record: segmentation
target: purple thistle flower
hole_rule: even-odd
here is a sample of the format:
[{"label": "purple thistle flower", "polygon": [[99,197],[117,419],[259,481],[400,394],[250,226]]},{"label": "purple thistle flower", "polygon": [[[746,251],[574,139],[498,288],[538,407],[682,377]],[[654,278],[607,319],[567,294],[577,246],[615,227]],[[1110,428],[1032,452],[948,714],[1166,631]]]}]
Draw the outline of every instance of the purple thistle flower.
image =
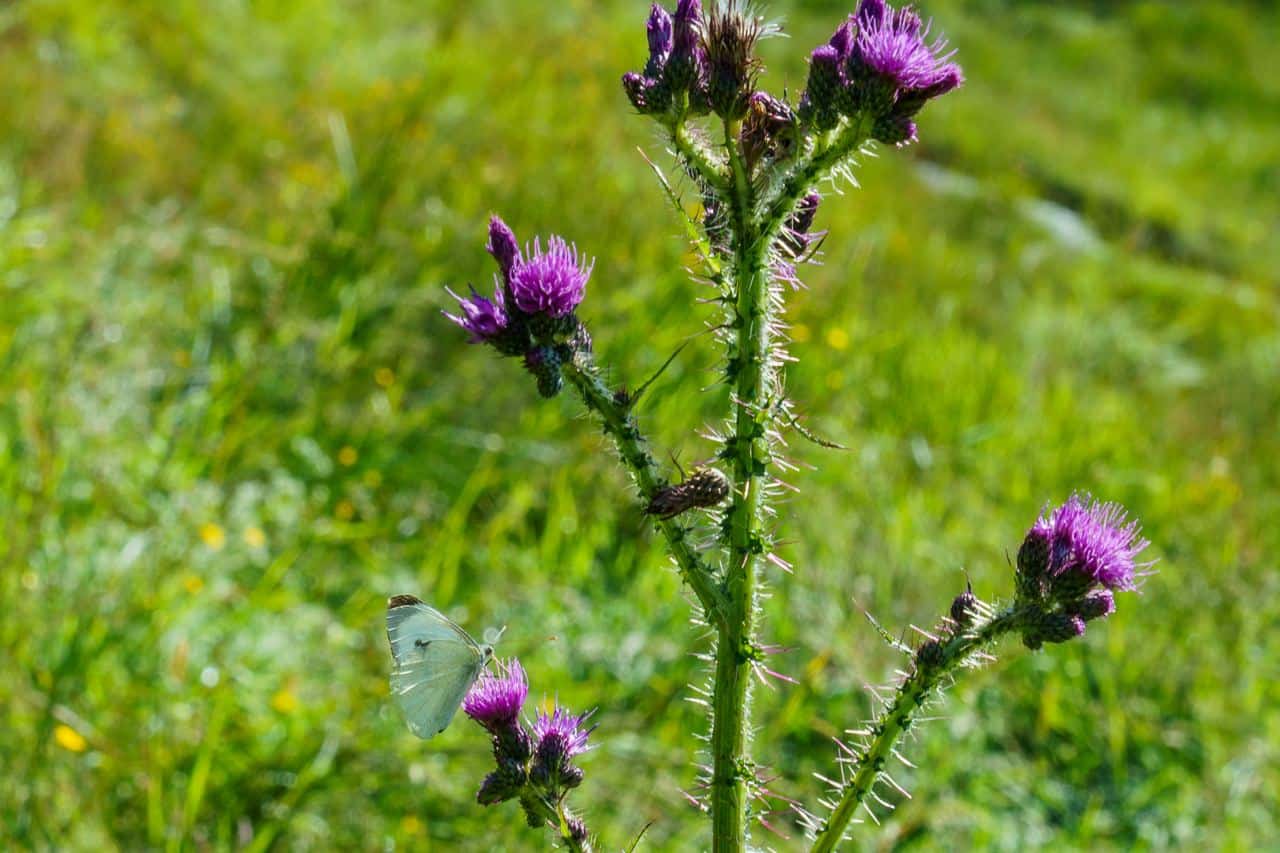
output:
[{"label": "purple thistle flower", "polygon": [[675,12],[673,16],[673,53],[682,57],[688,57],[692,56],[699,43],[699,31],[702,21],[702,12],[700,0],[678,0]]},{"label": "purple thistle flower", "polygon": [[655,78],[660,74],[673,47],[673,21],[671,15],[660,5],[654,3],[646,26],[650,56],[645,71],[645,76]]},{"label": "purple thistle flower", "polygon": [[884,0],[862,0],[853,18],[856,22],[859,28],[866,27],[879,26],[885,22],[891,12]]},{"label": "purple thistle flower", "polygon": [[819,129],[829,129],[839,122],[838,103],[847,88],[843,67],[845,63],[837,47],[827,44],[814,49],[811,53],[809,75],[805,91],[802,96],[800,108],[801,115],[814,121]]},{"label": "purple thistle flower", "polygon": [[1123,507],[1114,503],[1103,503],[1074,494],[1061,507],[1041,515],[1028,533],[1027,540],[1036,540],[1047,546],[1047,575],[1052,579],[1084,581],[1113,590],[1135,590],[1136,569],[1151,563],[1137,564],[1134,560],[1150,542],[1141,537],[1139,522],[1129,520]]},{"label": "purple thistle flower", "polygon": [[626,72],[622,78],[622,83],[625,93],[635,109],[642,114],[656,110],[656,104],[652,94],[657,90],[658,82],[637,72]]},{"label": "purple thistle flower", "polygon": [[852,52],[855,38],[855,29],[852,17],[839,26],[827,44],[834,49],[841,60],[846,60]]},{"label": "purple thistle flower", "polygon": [[595,727],[583,730],[582,725],[595,711],[590,711],[576,716],[557,705],[550,716],[540,711],[533,724],[533,730],[537,745],[536,751],[540,755],[558,755],[567,759],[582,753],[591,748],[588,742],[588,737]]},{"label": "purple thistle flower", "polygon": [[512,267],[510,278],[511,294],[518,309],[527,314],[546,314],[553,318],[560,318],[572,312],[585,296],[585,287],[593,268],[594,262],[588,263],[580,257],[577,248],[557,236],[550,236],[545,252],[536,238],[531,252],[526,246],[525,256]]},{"label": "purple thistle flower", "polygon": [[450,295],[457,299],[462,310],[461,316],[443,312],[446,317],[470,333],[469,343],[492,343],[506,330],[508,322],[502,290],[498,287],[492,301],[480,295],[472,286],[470,297],[462,297],[447,288]]},{"label": "purple thistle flower", "polygon": [[695,90],[690,94],[699,96],[692,100],[700,100],[700,91],[705,88],[706,60],[701,44],[702,12],[700,0],[679,0],[672,18],[672,47],[666,67],[666,80],[675,91]]},{"label": "purple thistle flower", "polygon": [[520,262],[521,256],[519,246],[513,231],[499,216],[493,215],[490,220],[488,241],[485,248],[496,260],[501,270],[504,281],[509,283],[510,274],[513,266]]},{"label": "purple thistle flower", "polygon": [[[629,72],[623,75],[622,82],[625,93],[636,110],[643,114],[661,114],[671,106],[673,90],[687,87],[694,54],[687,51],[679,56],[672,56],[677,46],[677,24],[664,8],[654,2],[646,26],[649,54],[643,72]],[[673,63],[680,68],[668,68]]]},{"label": "purple thistle flower", "polygon": [[862,0],[856,15],[858,30],[850,60],[854,71],[865,70],[889,83],[894,91],[927,89],[944,80],[956,80],[953,89],[960,79],[958,67],[947,62],[952,53],[946,53],[947,42],[940,38],[927,44],[928,29],[911,7],[894,10],[881,0]]},{"label": "purple thistle flower", "polygon": [[518,660],[514,658],[505,663],[497,662],[496,672],[484,671],[463,700],[463,710],[470,717],[492,732],[509,729],[514,725],[527,697],[528,683],[526,674]]}]

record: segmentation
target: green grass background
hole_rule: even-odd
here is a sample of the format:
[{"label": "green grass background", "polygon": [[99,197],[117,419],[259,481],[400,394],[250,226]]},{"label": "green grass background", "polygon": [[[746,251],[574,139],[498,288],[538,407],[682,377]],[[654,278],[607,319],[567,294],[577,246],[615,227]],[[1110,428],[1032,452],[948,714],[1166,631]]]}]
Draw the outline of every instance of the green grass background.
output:
[{"label": "green grass background", "polygon": [[[537,3],[67,0],[0,4],[0,671],[0,836],[5,846],[74,849],[545,849],[549,837],[523,827],[515,806],[481,809],[473,793],[490,760],[480,730],[462,720],[430,744],[413,739],[387,701],[386,595],[414,591],[476,631],[506,624],[501,652],[522,657],[536,696],[600,710],[576,805],[615,851],[649,823],[648,849],[696,849],[707,843],[700,817],[685,801],[702,714],[686,700],[704,675],[687,601],[604,442],[570,395],[544,402],[518,365],[471,346],[441,316],[446,286],[490,281],[484,219],[498,210],[524,238],[558,231],[599,260],[582,313],[615,380],[635,385],[713,315],[680,268],[693,261],[637,146],[668,165],[651,125],[631,114],[616,80],[644,59],[642,2]],[[793,649],[775,661],[800,684],[757,693],[758,758],[779,776],[774,788],[813,807],[834,756],[830,738],[868,714],[867,683],[884,681],[899,663],[860,614],[865,607],[893,631],[933,622],[968,578],[986,599],[1012,590],[1008,556],[1043,503],[1082,488],[1124,503],[1142,519],[1161,572],[1083,640],[1033,655],[1010,644],[996,664],[963,680],[906,751],[920,768],[896,776],[913,794],[885,827],[859,827],[865,846],[886,849],[1258,849],[1276,843],[1280,784],[1280,488],[1280,239],[1280,15],[1270,3],[932,1],[925,6],[958,49],[969,83],[924,113],[921,144],[865,162],[859,189],[828,195],[818,219],[833,235],[788,308],[796,339],[787,385],[807,423],[851,452],[791,441],[800,492],[779,509],[794,576],[773,576],[765,638]],[[704,334],[683,352],[642,411],[656,451],[695,463],[713,450],[697,433],[721,412],[715,342]],[[792,38],[767,43],[768,87],[802,88],[806,56],[848,9],[839,2],[776,2]]]}]

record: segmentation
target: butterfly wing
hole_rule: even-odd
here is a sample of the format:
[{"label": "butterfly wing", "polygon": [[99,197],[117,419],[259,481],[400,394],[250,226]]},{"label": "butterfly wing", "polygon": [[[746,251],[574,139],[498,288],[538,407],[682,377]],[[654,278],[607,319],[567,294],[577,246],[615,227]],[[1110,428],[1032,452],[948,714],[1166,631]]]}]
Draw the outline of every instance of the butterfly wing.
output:
[{"label": "butterfly wing", "polygon": [[460,627],[439,612],[412,596],[396,596],[389,601],[387,613],[387,630],[394,662],[390,680],[392,693],[412,733],[426,740],[443,731],[451,721],[466,694],[487,662],[488,654]]}]

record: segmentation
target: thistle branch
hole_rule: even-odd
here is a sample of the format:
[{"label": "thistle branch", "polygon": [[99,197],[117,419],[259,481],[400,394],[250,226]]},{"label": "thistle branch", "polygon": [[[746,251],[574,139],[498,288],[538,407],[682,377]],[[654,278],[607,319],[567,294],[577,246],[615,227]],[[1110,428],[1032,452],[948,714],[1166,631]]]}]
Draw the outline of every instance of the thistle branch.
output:
[{"label": "thistle branch", "polygon": [[913,670],[901,683],[890,705],[871,728],[871,738],[862,749],[856,751],[851,761],[854,771],[851,779],[842,785],[837,805],[818,833],[812,848],[813,853],[829,853],[843,840],[846,829],[857,810],[884,774],[884,770],[897,742],[910,728],[919,712],[938,690],[941,684],[958,669],[972,662],[975,654],[992,645],[1006,634],[1019,628],[1030,614],[1026,607],[1013,605],[945,639],[930,642],[917,653]]},{"label": "thistle branch", "polygon": [[[665,479],[660,476],[657,462],[645,447],[646,443],[631,412],[631,400],[615,396],[602,379],[589,353],[580,352],[564,364],[563,373],[578,392],[586,407],[599,418],[604,430],[614,442],[624,465],[634,478],[643,503],[647,505],[665,484]],[[716,583],[712,569],[694,548],[689,538],[689,530],[676,519],[656,519],[655,523],[663,535],[683,579],[696,594],[707,622],[724,631],[727,608],[724,595]]]},{"label": "thistle branch", "polygon": [[685,165],[703,182],[718,192],[729,193],[730,184],[722,166],[715,163],[705,145],[691,134],[687,122],[683,118],[664,123],[676,152]]},{"label": "thistle branch", "polygon": [[819,144],[808,156],[801,158],[781,184],[775,195],[765,201],[767,208],[763,218],[761,232],[770,239],[775,237],[801,197],[855,152],[867,141],[866,119],[860,116],[851,120],[835,133],[834,138],[828,142]]},{"label": "thistle branch", "polygon": [[593,853],[593,847],[589,838],[579,838],[573,829],[574,816],[563,800],[555,808],[555,825],[566,848],[577,853]]}]

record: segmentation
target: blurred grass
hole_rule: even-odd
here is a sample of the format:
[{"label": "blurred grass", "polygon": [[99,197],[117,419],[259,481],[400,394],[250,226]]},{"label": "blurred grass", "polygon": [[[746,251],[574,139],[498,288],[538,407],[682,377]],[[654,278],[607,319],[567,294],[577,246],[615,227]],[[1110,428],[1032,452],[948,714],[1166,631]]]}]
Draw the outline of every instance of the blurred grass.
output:
[{"label": "blurred grass", "polygon": [[[699,325],[679,230],[634,146],[658,153],[651,129],[628,112],[616,78],[643,58],[643,4],[624,2],[127,3],[77,0],[0,6],[0,288],[0,720],[0,840],[36,848],[539,849],[547,843],[508,810],[473,805],[489,757],[465,722],[426,746],[409,735],[386,700],[385,595],[417,591],[475,630],[508,624],[502,652],[521,655],[539,694],[599,710],[599,742],[576,802],[616,849],[652,819],[651,849],[697,848],[703,826],[678,793],[693,783],[689,734],[702,724],[687,687],[702,678],[679,584],[627,498],[627,485],[573,400],[540,401],[520,369],[473,348],[439,315],[446,283],[487,282],[484,216],[500,210],[522,236],[557,230],[599,259],[584,314],[619,380],[635,384]],[[1280,17],[1269,4],[937,2],[927,6],[959,50],[970,83],[925,113],[921,145],[866,162],[859,190],[829,196],[819,220],[834,233],[790,309],[796,341],[788,386],[811,427],[856,449],[843,455],[793,441],[803,493],[780,508],[796,575],[776,578],[767,624],[799,686],[758,694],[759,758],[781,776],[775,788],[812,805],[833,756],[828,738],[868,712],[864,682],[882,681],[896,664],[859,613],[864,606],[889,626],[930,623],[969,576],[985,598],[1009,591],[1007,556],[1042,503],[1081,487],[1128,504],[1144,521],[1162,571],[1083,641],[1036,656],[1017,651],[963,683],[909,751],[921,769],[902,778],[914,794],[885,829],[862,828],[881,847],[1260,849],[1277,836],[1280,480],[1280,290],[1280,85],[1271,70]],[[703,335],[681,357],[643,412],[655,446],[694,462],[712,451],[694,431],[716,415],[715,348]],[[830,34],[843,5],[776,3],[793,38],[768,43],[770,87],[802,88],[807,47]]]}]

